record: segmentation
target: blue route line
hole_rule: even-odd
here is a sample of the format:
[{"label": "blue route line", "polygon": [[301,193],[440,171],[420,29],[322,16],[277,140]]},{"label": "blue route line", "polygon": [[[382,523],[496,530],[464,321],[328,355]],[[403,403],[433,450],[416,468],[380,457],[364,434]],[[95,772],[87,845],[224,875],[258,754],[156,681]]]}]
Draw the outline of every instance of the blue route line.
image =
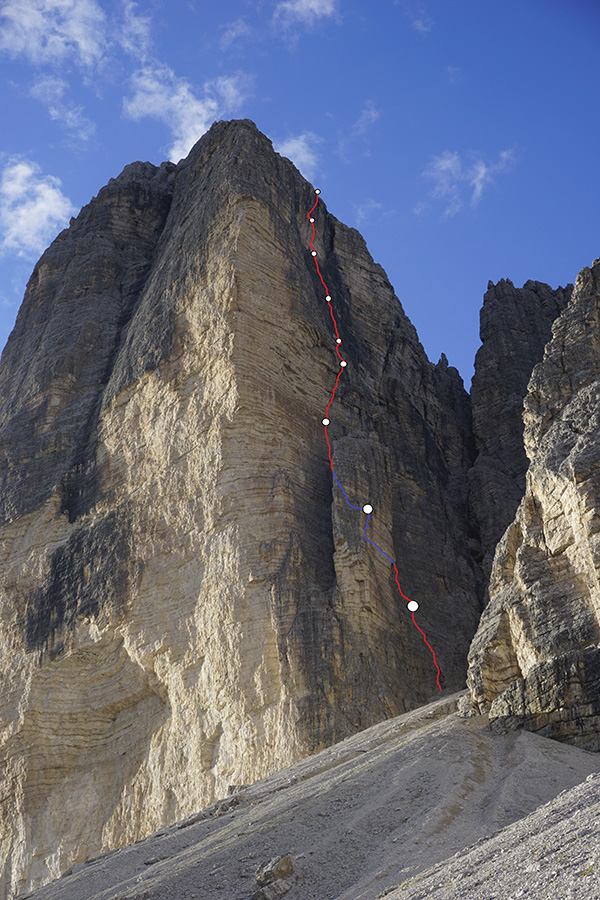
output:
[{"label": "blue route line", "polygon": [[[368,512],[365,526],[363,532],[363,536],[364,540],[372,545],[395,566],[396,565],[392,559],[373,541],[366,537],[366,532],[370,519],[371,513]],[[338,479],[333,468],[331,470],[336,483],[342,492],[348,506],[353,509],[361,511],[363,507],[351,504],[345,491]]]},{"label": "blue route line", "polygon": [[363,508],[360,506],[355,506],[351,504],[345,491],[341,484],[338,480],[335,474],[335,471],[331,468],[332,473],[336,483],[342,492],[347,503],[351,508],[356,510],[360,510]]}]

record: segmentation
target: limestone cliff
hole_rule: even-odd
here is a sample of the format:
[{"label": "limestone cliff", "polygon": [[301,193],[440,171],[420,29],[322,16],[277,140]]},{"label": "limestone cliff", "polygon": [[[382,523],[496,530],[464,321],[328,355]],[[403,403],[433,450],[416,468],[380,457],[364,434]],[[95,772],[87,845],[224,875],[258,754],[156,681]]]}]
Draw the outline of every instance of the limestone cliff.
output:
[{"label": "limestone cliff", "polygon": [[544,348],[551,335],[551,324],[565,307],[571,295],[572,285],[554,290],[541,282],[527,281],[522,288],[515,288],[510,280],[503,279],[496,284],[489,282],[480,315],[480,335],[482,344],[476,355],[471,391],[474,437],[477,454],[474,465],[469,474],[471,506],[481,540],[481,561],[486,581],[489,577],[496,545],[512,520],[525,491],[525,475],[528,463],[523,442],[523,401],[534,365],[542,359]]},{"label": "limestone cliff", "polygon": [[59,235],[34,268],[15,327],[4,350],[0,370],[0,521],[2,525],[42,507],[60,484],[61,510],[71,523],[91,504],[94,491],[93,458],[101,401],[112,371],[121,338],[125,332],[147,276],[157,242],[164,227],[171,200],[174,165],[164,164],[159,169],[148,163],[134,163],[102,189],[96,199]]},{"label": "limestone cliff", "polygon": [[468,682],[474,702],[500,727],[520,726],[594,750],[600,750],[600,540],[600,446],[597,432],[600,424],[600,259],[579,273],[570,303],[555,322],[543,359],[533,371],[524,405],[525,449],[530,462],[526,478],[526,491],[515,517],[497,547],[489,588],[490,598],[469,654]]},{"label": "limestone cliff", "polygon": [[[321,422],[338,370],[331,318],[308,246],[313,189],[249,121],[216,123],[179,166],[135,163],[107,185],[48,249],[36,266],[0,368],[0,744],[2,885],[5,893],[40,885],[80,858],[133,841],[227,794],[232,785],[250,782],[362,728],[423,703],[438,691],[431,654],[410,619],[386,558],[363,540],[364,514],[349,507],[332,479]],[[403,591],[420,602],[419,621],[436,652],[446,688],[463,684],[468,646],[479,619],[481,580],[469,548],[477,537],[469,515],[467,474],[474,457],[469,399],[456,370],[429,362],[381,267],[374,263],[359,233],[340,224],[320,202],[315,224],[318,258],[335,306],[347,367],[331,410],[330,436],[335,473],[354,504],[372,503],[370,536],[398,565]]]}]

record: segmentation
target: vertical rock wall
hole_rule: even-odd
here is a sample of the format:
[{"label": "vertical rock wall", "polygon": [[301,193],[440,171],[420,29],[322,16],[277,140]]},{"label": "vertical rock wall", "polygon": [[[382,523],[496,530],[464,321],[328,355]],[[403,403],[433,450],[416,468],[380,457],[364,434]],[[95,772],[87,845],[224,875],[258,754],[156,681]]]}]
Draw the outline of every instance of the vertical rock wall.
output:
[{"label": "vertical rock wall", "polygon": [[64,861],[101,845],[107,810],[118,804],[123,784],[134,778],[154,731],[165,718],[165,693],[128,655],[122,634],[100,624],[120,618],[138,591],[140,568],[133,549],[131,516],[101,499],[98,454],[101,403],[120,347],[144,285],[170,207],[174,167],[136,163],[110,182],[45,252],[31,276],[17,322],[2,356],[0,375],[0,737],[2,897],[28,885],[39,884],[64,868]]},{"label": "vertical rock wall", "polygon": [[497,547],[489,588],[490,598],[469,654],[468,682],[474,703],[502,728],[520,725],[558,739],[567,740],[591,750],[600,750],[599,730],[600,722],[600,504],[600,445],[597,438],[600,425],[600,259],[579,273],[570,303],[555,322],[543,359],[533,370],[524,404],[525,448],[530,462],[526,480],[526,491],[515,517]]},{"label": "vertical rock wall", "polygon": [[528,463],[523,443],[523,401],[534,365],[542,359],[544,348],[551,335],[552,323],[565,307],[571,295],[572,287],[551,289],[548,285],[533,281],[526,282],[521,289],[515,288],[510,280],[501,279],[496,285],[489,281],[480,316],[480,335],[482,344],[477,353],[471,391],[474,436],[476,449],[475,463],[469,474],[471,506],[481,541],[480,557],[486,583],[490,574],[496,545],[512,520],[525,491],[525,475]]},{"label": "vertical rock wall", "polygon": [[[389,561],[361,538],[365,514],[350,509],[332,480],[321,421],[338,369],[331,321],[307,242],[314,191],[249,121],[216,124],[178,167],[135,164],[107,186],[40,259],[0,369],[0,475],[3,484],[0,535],[0,736],[4,889],[9,893],[53,878],[77,859],[135,840],[247,783],[374,722],[422,703],[438,692],[432,658],[398,593]],[[398,565],[403,591],[420,602],[419,620],[438,656],[445,687],[460,687],[480,608],[478,567],[472,560],[467,471],[473,460],[469,399],[455,370],[428,360],[381,267],[373,262],[359,233],[338,223],[319,203],[315,246],[331,293],[348,364],[331,410],[330,434],[335,472],[354,504],[373,504],[370,536]]]},{"label": "vertical rock wall", "polygon": [[71,523],[83,509],[85,493],[93,504],[95,443],[101,401],[122,338],[142,290],[170,206],[174,166],[166,162],[159,169],[149,163],[134,163],[112,180],[55,240],[34,268],[14,329],[4,350],[0,370],[0,524],[40,508],[59,486],[62,506]]},{"label": "vertical rock wall", "polygon": [[[490,285],[484,303],[471,401],[445,357],[431,365],[382,268],[374,263],[359,233],[336,220],[320,200],[315,215],[317,258],[332,299],[347,366],[340,379],[328,429],[335,473],[353,506],[374,506],[367,535],[383,552],[363,540],[365,515],[349,506],[332,476],[321,421],[339,370],[331,317],[309,248],[308,211],[315,191],[249,121],[216,123],[179,166],[135,163],[107,185],[48,249],[36,266],[0,367],[0,674],[1,888],[7,896],[55,877],[74,861],[134,840],[353,732],[438,696],[433,659],[397,590],[388,556],[397,562],[402,591],[421,605],[416,618],[434,647],[446,689],[460,688],[485,597],[485,580],[498,542],[487,607],[471,649],[469,679],[473,701],[498,723],[520,724],[591,747],[598,722],[597,488],[598,265],[581,273],[570,305],[570,288],[553,290],[539,283]],[[553,336],[526,395],[525,458],[521,414],[526,386],[556,318]]]}]

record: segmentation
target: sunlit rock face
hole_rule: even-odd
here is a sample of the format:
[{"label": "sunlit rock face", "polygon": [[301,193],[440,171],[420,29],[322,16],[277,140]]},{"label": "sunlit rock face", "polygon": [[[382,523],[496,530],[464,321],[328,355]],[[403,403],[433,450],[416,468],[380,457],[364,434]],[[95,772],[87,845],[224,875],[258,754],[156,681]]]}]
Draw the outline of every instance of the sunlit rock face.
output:
[{"label": "sunlit rock face", "polygon": [[556,321],[542,360],[533,371],[524,405],[525,448],[529,461],[525,494],[513,519],[496,550],[489,588],[490,598],[470,651],[468,681],[473,701],[501,728],[518,725],[593,750],[600,750],[600,441],[600,259],[578,274],[571,301]]},{"label": "sunlit rock face", "polygon": [[373,506],[368,535],[384,553],[363,540],[365,513],[350,508],[332,478],[321,420],[339,370],[332,321],[310,250],[307,213],[315,200],[314,190],[249,121],[216,123],[179,166],[135,163],[109,183],[47,250],[35,268],[0,367],[0,758],[3,889],[8,895],[42,884],[77,860],[131,842],[303,756],[439,694],[431,652],[413,625],[385,554],[397,561],[403,592],[420,603],[418,621],[435,651],[445,689],[464,684],[467,650],[479,618],[483,582],[471,550],[479,537],[469,514],[467,474],[474,457],[469,398],[455,369],[429,362],[381,267],[373,262],[359,233],[335,220],[321,200],[315,213],[317,256],[333,301],[347,366],[339,382],[329,428],[334,469],[352,504]]}]

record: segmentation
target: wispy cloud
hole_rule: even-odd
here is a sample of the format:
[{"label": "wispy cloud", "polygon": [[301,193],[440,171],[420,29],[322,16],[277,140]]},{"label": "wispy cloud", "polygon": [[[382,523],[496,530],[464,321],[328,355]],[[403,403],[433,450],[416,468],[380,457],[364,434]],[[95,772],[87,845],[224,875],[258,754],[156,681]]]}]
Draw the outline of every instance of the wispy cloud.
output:
[{"label": "wispy cloud", "polygon": [[14,58],[22,58],[33,64],[38,74],[29,90],[30,95],[45,105],[51,119],[62,125],[81,145],[95,133],[95,124],[85,115],[83,106],[73,103],[69,98],[74,66],[78,68],[77,81],[95,89],[103,77],[118,70],[122,65],[118,57],[119,52],[134,58],[138,67],[146,62],[151,46],[151,18],[138,13],[138,5],[132,0],[122,0],[108,17],[96,0],[6,0],[0,3],[0,50]]},{"label": "wispy cloud", "polygon": [[383,204],[373,199],[368,199],[356,206],[355,220],[358,227],[359,227],[366,221],[372,218],[376,214],[380,214],[383,209]]},{"label": "wispy cloud", "polygon": [[82,106],[77,106],[65,100],[65,95],[68,89],[68,82],[60,77],[48,76],[38,79],[29,90],[31,95],[46,105],[51,119],[59,122],[76,138],[81,141],[86,141],[95,131],[95,124],[84,115]]},{"label": "wispy cloud", "polygon": [[371,101],[367,101],[357,118],[352,124],[348,132],[344,133],[338,132],[337,153],[345,163],[349,163],[358,156],[363,157],[369,153],[369,145],[368,134],[374,124],[380,117],[382,111]]},{"label": "wispy cloud", "polygon": [[355,135],[362,136],[369,130],[370,126],[376,122],[381,116],[381,110],[375,107],[372,101],[368,101],[353,126],[352,130]]},{"label": "wispy cloud", "polygon": [[331,17],[337,14],[338,0],[283,0],[277,4],[273,16],[273,22],[285,28],[299,24],[312,26],[320,19]]},{"label": "wispy cloud", "polygon": [[186,79],[176,77],[173,71],[166,65],[158,64],[141,68],[132,78],[132,96],[124,100],[124,113],[134,120],[150,117],[162,121],[171,131],[174,142],[168,152],[171,160],[178,161],[186,155],[194,144],[207,130],[215,119],[238,108],[245,98],[249,82],[243,75],[221,76],[205,83],[199,93]]},{"label": "wispy cloud", "polygon": [[[443,201],[443,218],[447,218],[455,215],[462,210],[467,200],[473,208],[478,205],[486,188],[493,183],[496,175],[508,171],[514,162],[514,154],[512,150],[503,150],[495,162],[486,162],[479,154],[471,153],[468,160],[462,160],[458,152],[446,151],[434,157],[421,174],[433,184],[430,194],[431,199]],[[424,203],[418,203],[415,211],[419,216],[425,211]]]},{"label": "wispy cloud", "polygon": [[[236,111],[246,97],[251,85],[251,77],[240,74],[217,77],[198,87],[184,78],[180,78],[152,52],[152,18],[133,0],[120,0],[105,12],[98,0],[0,0],[0,50],[15,58],[24,58],[41,71],[30,89],[30,94],[47,106],[50,117],[83,142],[95,132],[95,125],[85,116],[83,107],[68,101],[74,66],[78,66],[78,81],[96,90],[106,79],[122,78],[130,87],[123,101],[123,112],[135,121],[148,117],[164,122],[170,130],[173,141],[167,153],[176,161],[184,156],[215,119]],[[241,33],[243,21],[239,19],[229,37]],[[123,75],[131,70],[131,59],[135,67],[133,74]]]},{"label": "wispy cloud", "polygon": [[3,308],[12,309],[16,308],[19,304],[17,299],[10,299],[3,294],[0,294],[0,304]]},{"label": "wispy cloud", "polygon": [[416,3],[411,0],[405,0],[403,7],[405,15],[409,18],[414,29],[423,34],[429,33],[435,24],[433,19],[426,10],[422,3]]},{"label": "wispy cloud", "polygon": [[69,60],[85,67],[91,67],[101,59],[106,47],[105,13],[95,0],[5,0],[0,10],[0,48],[14,58],[23,56],[36,66],[48,63],[58,63]]},{"label": "wispy cloud", "polygon": [[308,131],[301,134],[289,137],[284,141],[274,144],[274,148],[277,152],[291,160],[294,164],[306,178],[312,180],[316,172],[319,160],[319,155],[316,150],[316,145],[320,143],[323,139],[312,132]]},{"label": "wispy cloud", "polygon": [[423,14],[413,18],[412,21],[413,27],[418,31],[423,34],[428,33],[432,28],[434,24],[434,20],[427,14]]},{"label": "wispy cloud", "polygon": [[131,0],[125,0],[123,7],[123,22],[117,30],[116,40],[126,52],[141,62],[146,61],[152,43],[151,34],[151,17],[137,14],[137,4]]},{"label": "wispy cloud", "polygon": [[68,198],[62,193],[60,180],[54,176],[42,174],[38,165],[26,159],[13,159],[8,162],[3,171],[0,183],[0,228],[2,249],[15,251],[22,257],[41,253],[59,230],[66,225],[69,218],[76,210]]},{"label": "wispy cloud", "polygon": [[220,45],[221,49],[226,50],[238,39],[249,36],[253,30],[249,24],[242,18],[238,18],[238,19],[226,25],[220,40]]},{"label": "wispy cloud", "polygon": [[96,0],[4,0],[0,7],[0,49],[13,58],[23,57],[38,68],[46,65],[74,63],[87,69],[94,69],[108,60],[114,61],[114,51],[119,48],[140,62],[146,60],[151,44],[151,17],[137,13],[138,4],[132,0],[122,0],[120,11],[109,18]]}]

